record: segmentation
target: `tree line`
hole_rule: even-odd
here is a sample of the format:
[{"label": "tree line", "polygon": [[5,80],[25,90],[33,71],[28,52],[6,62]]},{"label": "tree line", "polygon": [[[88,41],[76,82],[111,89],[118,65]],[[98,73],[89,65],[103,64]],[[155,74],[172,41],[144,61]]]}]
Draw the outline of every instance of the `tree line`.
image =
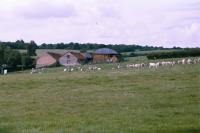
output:
[{"label": "tree line", "polygon": [[161,59],[172,58],[176,58],[191,57],[196,57],[200,56],[200,49],[198,48],[192,48],[190,49],[178,50],[176,51],[162,52],[149,53],[147,56],[148,59]]},{"label": "tree line", "polygon": [[[60,49],[77,50],[84,51],[91,50],[95,50],[101,48],[110,48],[115,50],[120,53],[125,52],[132,52],[136,50],[145,51],[156,50],[160,50],[169,49],[167,48],[159,47],[147,46],[143,46],[132,44],[134,45],[116,44],[117,45],[111,44],[107,44],[109,45],[104,44],[88,43],[74,43],[72,42],[68,43],[64,43],[48,44],[44,43],[40,45],[37,44],[33,41],[32,41],[29,43],[27,43],[22,40],[18,40],[15,42],[0,42],[3,44],[10,47],[10,48],[15,49],[27,49],[27,45],[31,45],[30,44],[34,45],[36,49]],[[174,49],[180,49],[182,48],[174,47]]]},{"label": "tree line", "polygon": [[27,51],[28,52],[22,53],[21,53],[17,50],[15,50],[4,44],[0,43],[0,73],[2,73],[4,69],[8,69],[9,71],[22,70],[29,68],[34,67],[34,60],[33,56],[37,55],[36,54],[35,51],[36,53],[35,45],[31,43],[26,47]]}]

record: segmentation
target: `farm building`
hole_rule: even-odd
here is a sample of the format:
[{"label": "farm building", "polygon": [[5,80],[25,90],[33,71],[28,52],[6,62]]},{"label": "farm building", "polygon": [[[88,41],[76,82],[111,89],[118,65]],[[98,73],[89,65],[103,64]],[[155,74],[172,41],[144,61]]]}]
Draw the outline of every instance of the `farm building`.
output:
[{"label": "farm building", "polygon": [[103,62],[107,62],[111,63],[119,61],[119,55],[115,50],[107,48],[103,48],[96,50],[93,54],[93,62],[96,63]]},{"label": "farm building", "polygon": [[83,54],[82,53],[69,51],[70,52],[66,52],[63,56],[62,54],[62,58],[61,56],[59,60],[60,65],[67,66],[71,66],[80,65],[80,64],[85,62],[85,58]]},{"label": "farm building", "polygon": [[57,66],[58,65],[58,61],[61,56],[61,55],[56,53],[50,52],[46,52],[48,53],[43,54],[36,59],[36,68],[46,67]]},{"label": "farm building", "polygon": [[85,52],[87,53],[83,53],[83,55],[85,59],[85,63],[92,63],[93,57],[92,58],[92,53],[91,53]]}]

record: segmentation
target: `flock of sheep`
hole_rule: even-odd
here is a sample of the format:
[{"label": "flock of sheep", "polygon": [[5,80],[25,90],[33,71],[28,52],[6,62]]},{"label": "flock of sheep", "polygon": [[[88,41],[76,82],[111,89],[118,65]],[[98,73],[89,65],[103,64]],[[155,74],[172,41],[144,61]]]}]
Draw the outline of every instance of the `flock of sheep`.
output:
[{"label": "flock of sheep", "polygon": [[153,68],[157,68],[163,66],[173,66],[177,64],[184,64],[182,65],[187,64],[195,64],[200,63],[200,58],[196,59],[192,59],[188,58],[190,59],[184,59],[176,61],[166,61],[152,62],[145,64],[146,63],[136,64],[129,64],[128,63],[127,68],[142,68],[146,67]]},{"label": "flock of sheep", "polygon": [[[171,66],[171,67],[177,64],[184,64],[182,65],[189,64],[200,64],[200,58],[193,59],[187,58],[189,59],[183,59],[176,61],[163,61],[155,62],[145,63],[129,64],[126,65],[118,64],[112,68],[112,70],[125,68],[128,69],[135,69],[148,68],[157,69],[159,67]],[[89,71],[87,72],[94,71],[100,71],[104,68],[100,67],[97,67],[96,65],[91,65],[87,66],[82,66],[84,67],[76,66],[71,66],[64,68],[63,72],[72,72],[77,71],[84,72]],[[40,69],[33,69],[31,70],[31,74],[38,73],[40,74],[46,69],[44,68]]]}]

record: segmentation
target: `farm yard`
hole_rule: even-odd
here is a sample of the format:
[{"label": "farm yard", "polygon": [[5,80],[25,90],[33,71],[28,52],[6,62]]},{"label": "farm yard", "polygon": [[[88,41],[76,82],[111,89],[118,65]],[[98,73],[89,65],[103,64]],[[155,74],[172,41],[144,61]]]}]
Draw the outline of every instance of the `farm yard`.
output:
[{"label": "farm yard", "polygon": [[[63,72],[64,67],[46,69],[40,74],[30,74],[30,71],[17,72],[4,76],[0,76],[0,133],[71,133],[133,133],[131,132],[140,133],[200,133],[200,64],[187,64],[185,65],[177,64],[172,67],[170,66],[149,69],[148,67],[141,69],[113,69],[119,64],[101,64],[96,66],[102,68],[100,71],[85,71]],[[128,64],[143,62],[148,62],[144,57],[130,58]],[[126,66],[127,62],[121,65]]]}]

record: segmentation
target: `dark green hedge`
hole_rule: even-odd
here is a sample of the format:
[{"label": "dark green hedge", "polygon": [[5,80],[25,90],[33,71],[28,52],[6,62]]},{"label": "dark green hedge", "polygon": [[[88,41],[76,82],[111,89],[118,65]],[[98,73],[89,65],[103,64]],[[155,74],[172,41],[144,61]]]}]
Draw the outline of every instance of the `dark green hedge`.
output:
[{"label": "dark green hedge", "polygon": [[195,57],[200,56],[200,49],[188,49],[184,50],[176,51],[167,52],[151,53],[147,55],[147,58],[150,59],[162,59],[171,58],[175,58],[190,57]]}]

